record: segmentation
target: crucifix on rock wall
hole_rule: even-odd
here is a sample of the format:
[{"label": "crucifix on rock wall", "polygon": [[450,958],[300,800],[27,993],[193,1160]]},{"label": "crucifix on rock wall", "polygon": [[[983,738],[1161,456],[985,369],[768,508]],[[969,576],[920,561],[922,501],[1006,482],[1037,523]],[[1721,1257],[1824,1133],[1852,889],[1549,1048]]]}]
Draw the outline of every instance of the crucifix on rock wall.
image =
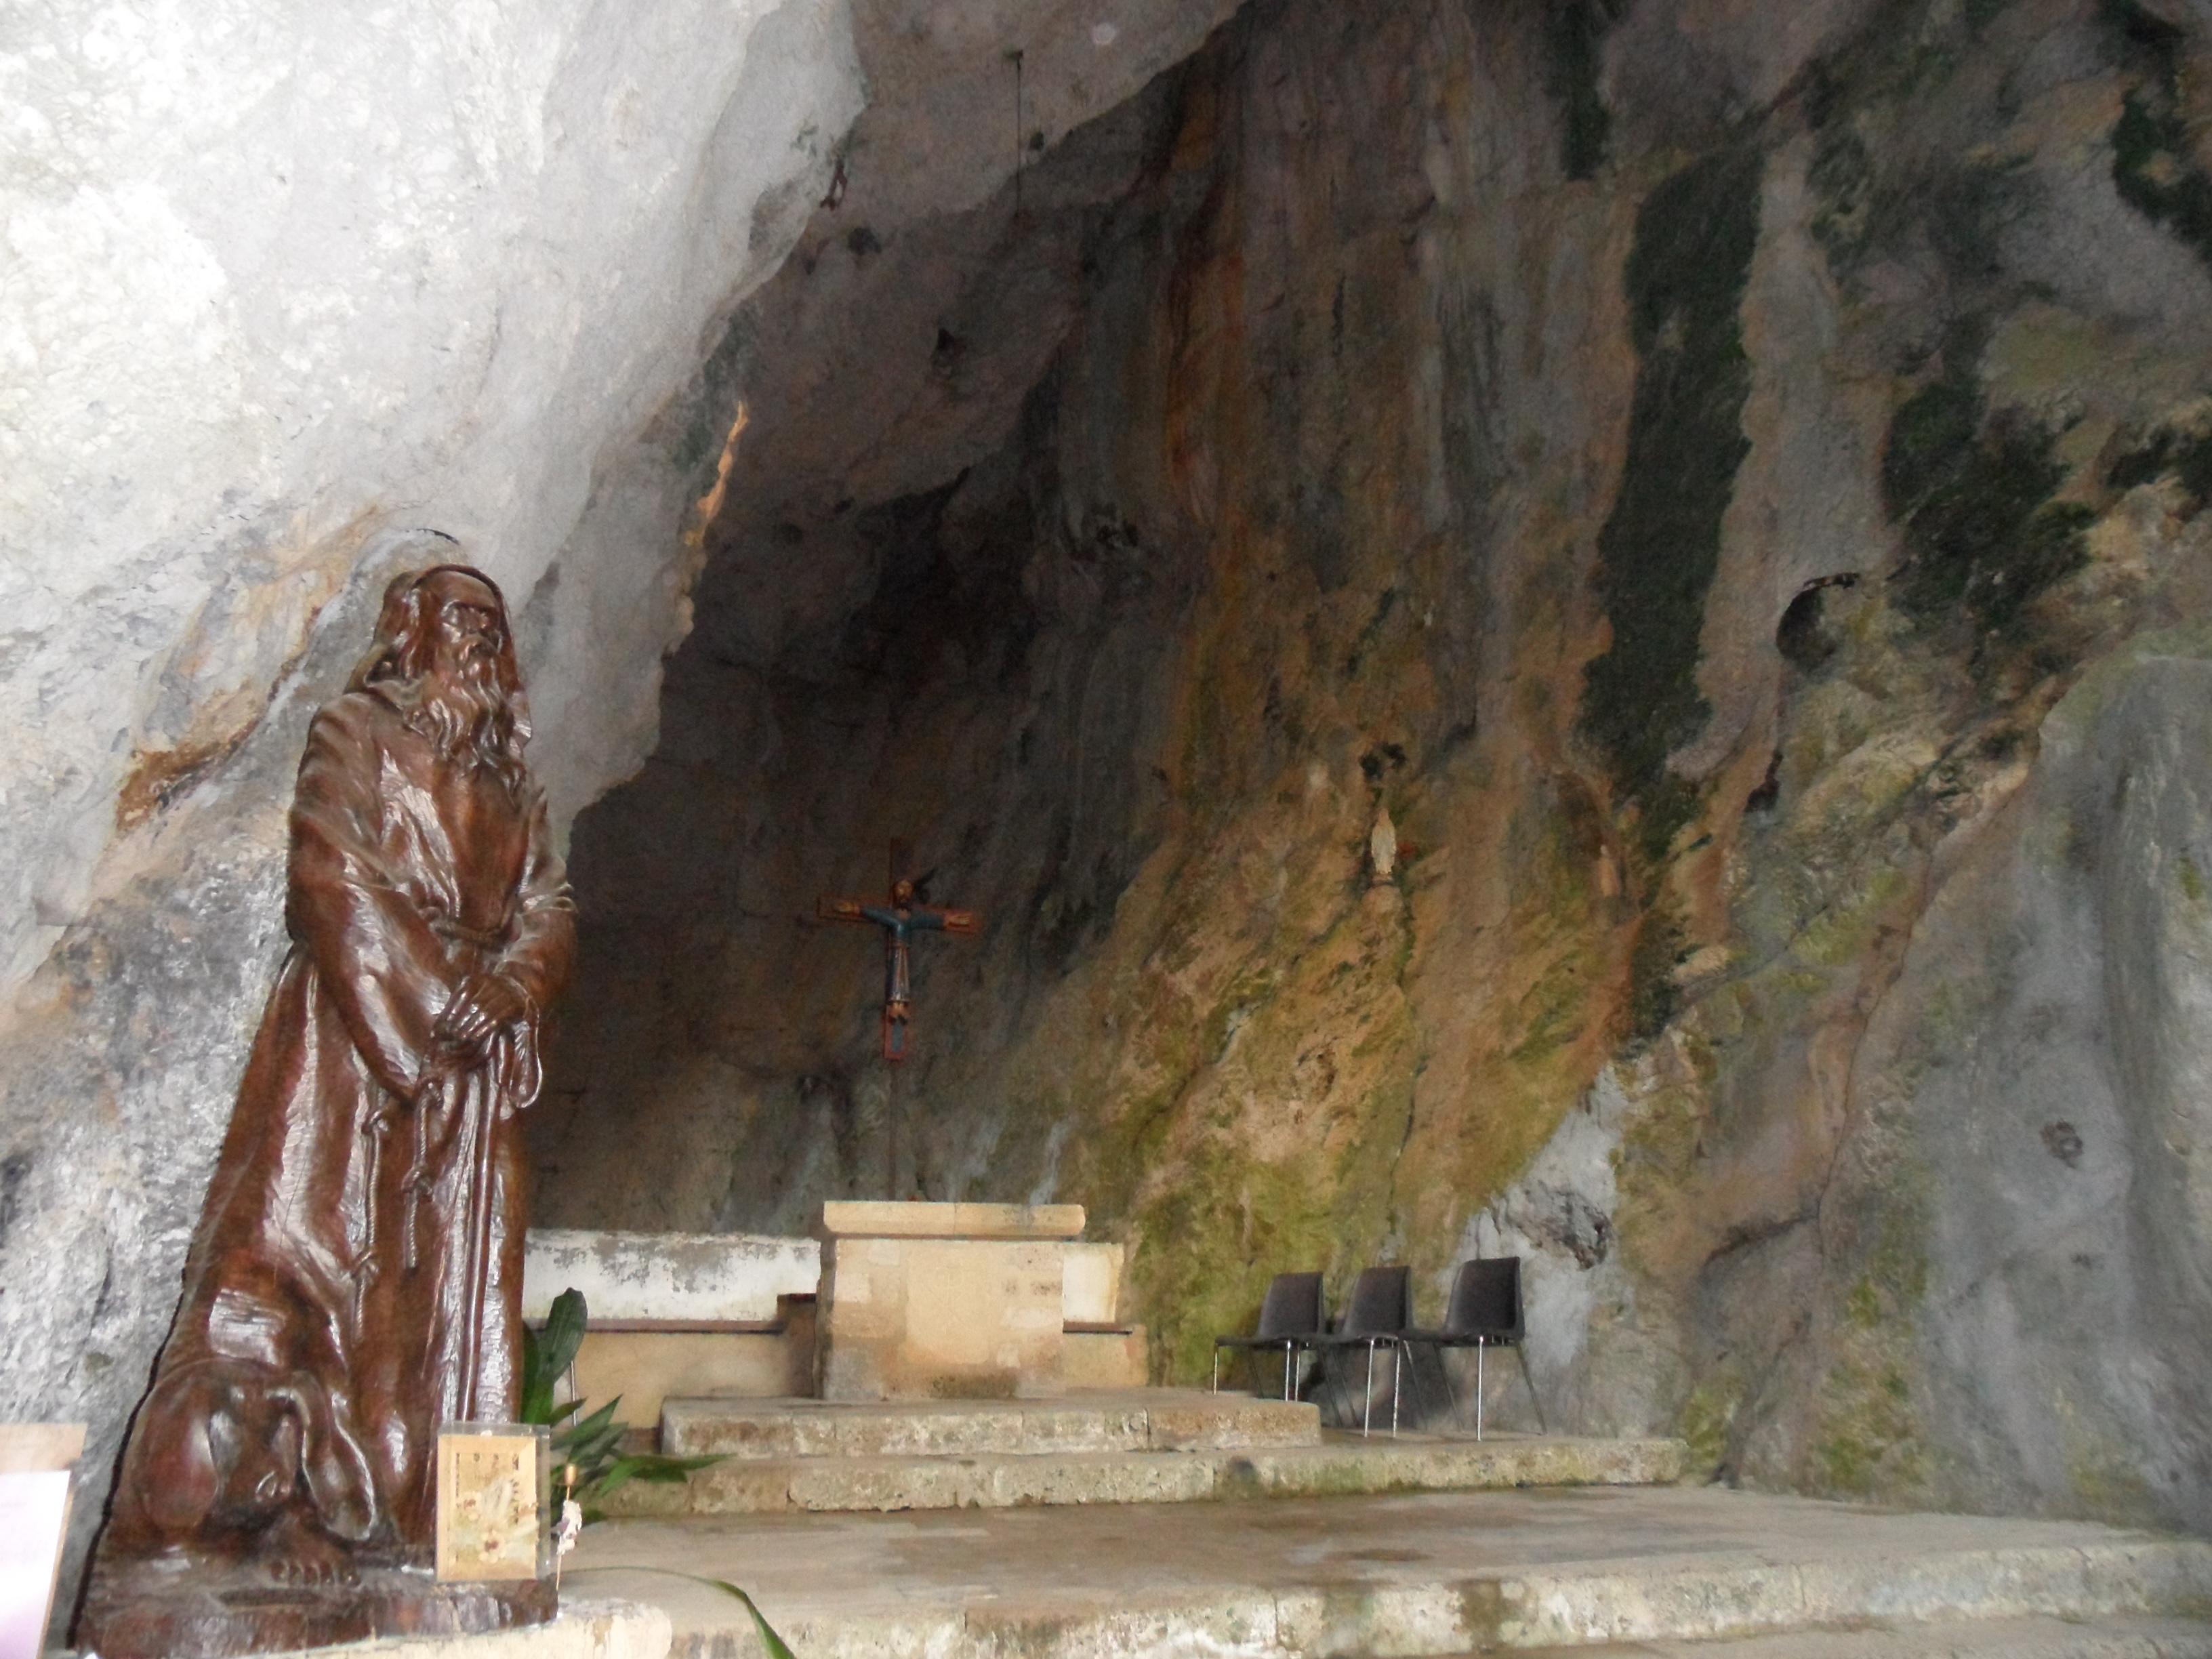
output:
[{"label": "crucifix on rock wall", "polygon": [[888,898],[884,903],[826,896],[817,900],[817,915],[824,921],[874,925],[884,932],[885,957],[881,1053],[889,1068],[887,1180],[887,1197],[898,1198],[898,1157],[901,1125],[900,1067],[911,1054],[911,939],[918,932],[938,932],[971,937],[982,931],[980,912],[934,907],[916,902],[915,882],[906,873],[910,859],[905,843],[894,839],[890,844]]}]

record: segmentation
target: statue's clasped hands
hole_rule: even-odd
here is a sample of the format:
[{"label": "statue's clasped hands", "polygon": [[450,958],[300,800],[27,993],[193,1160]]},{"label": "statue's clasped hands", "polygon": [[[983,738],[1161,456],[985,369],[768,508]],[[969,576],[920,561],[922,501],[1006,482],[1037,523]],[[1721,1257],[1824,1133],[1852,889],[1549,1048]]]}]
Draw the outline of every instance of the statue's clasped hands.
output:
[{"label": "statue's clasped hands", "polygon": [[508,975],[495,970],[470,975],[460,982],[438,1018],[433,1036],[441,1049],[480,1060],[500,1033],[525,1017],[529,1011],[529,998],[521,987]]}]

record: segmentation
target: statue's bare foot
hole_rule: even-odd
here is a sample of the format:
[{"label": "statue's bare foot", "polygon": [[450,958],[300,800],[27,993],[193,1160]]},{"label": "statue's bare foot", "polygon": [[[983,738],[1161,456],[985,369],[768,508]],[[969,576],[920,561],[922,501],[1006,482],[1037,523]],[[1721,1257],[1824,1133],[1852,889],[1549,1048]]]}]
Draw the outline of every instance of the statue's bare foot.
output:
[{"label": "statue's bare foot", "polygon": [[258,1553],[270,1576],[282,1584],[304,1587],[358,1584],[360,1577],[343,1547],[306,1522],[289,1517],[278,1522],[264,1535]]}]

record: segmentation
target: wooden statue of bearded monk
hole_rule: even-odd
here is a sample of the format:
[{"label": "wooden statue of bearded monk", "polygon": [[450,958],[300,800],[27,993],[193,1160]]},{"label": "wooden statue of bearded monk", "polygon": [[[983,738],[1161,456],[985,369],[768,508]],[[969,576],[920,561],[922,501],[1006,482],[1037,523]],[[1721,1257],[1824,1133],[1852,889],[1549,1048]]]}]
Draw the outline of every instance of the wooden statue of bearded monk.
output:
[{"label": "wooden statue of bearded monk", "polygon": [[568,976],[574,949],[574,907],[523,753],[529,728],[505,607],[495,584],[476,570],[450,564],[401,577],[386,591],[372,651],[310,727],[291,815],[287,925],[293,943],[263,1018],[186,1267],[184,1297],[126,1450],[82,1633],[112,1656],[140,1639],[106,1616],[122,1586],[101,1582],[118,1562],[161,1558],[227,1561],[295,1585],[358,1583],[363,1569],[426,1563],[434,1547],[434,1443],[442,1420],[511,1419],[518,1405],[525,1164],[519,1115],[538,1094],[540,1015]]}]

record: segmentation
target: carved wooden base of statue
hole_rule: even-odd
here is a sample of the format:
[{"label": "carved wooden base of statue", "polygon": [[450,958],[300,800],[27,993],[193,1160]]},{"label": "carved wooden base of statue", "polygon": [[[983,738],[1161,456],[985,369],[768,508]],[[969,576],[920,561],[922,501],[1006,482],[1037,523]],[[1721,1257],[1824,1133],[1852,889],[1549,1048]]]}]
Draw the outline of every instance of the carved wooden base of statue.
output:
[{"label": "carved wooden base of statue", "polygon": [[221,1568],[180,1559],[171,1563],[137,1563],[119,1583],[96,1577],[78,1639],[103,1659],[137,1656],[234,1656],[289,1651],[404,1634],[441,1636],[474,1634],[549,1621],[557,1610],[552,1580],[502,1583],[437,1583],[425,1570],[365,1569],[352,1585],[289,1586],[275,1583],[257,1564]]},{"label": "carved wooden base of statue", "polygon": [[105,1659],[246,1654],[412,1632],[460,1633],[543,1620],[554,1611],[550,1585],[439,1584],[432,1576],[436,1437],[442,1423],[511,1419],[518,1406],[525,1164],[520,1118],[539,1091],[538,1017],[566,977],[574,948],[574,908],[522,752],[529,731],[503,600],[479,572],[448,565],[398,579],[387,592],[372,652],[311,726],[291,815],[287,924],[292,944],[263,1019],[189,1256],[179,1311],[131,1430],[76,1636]]}]

